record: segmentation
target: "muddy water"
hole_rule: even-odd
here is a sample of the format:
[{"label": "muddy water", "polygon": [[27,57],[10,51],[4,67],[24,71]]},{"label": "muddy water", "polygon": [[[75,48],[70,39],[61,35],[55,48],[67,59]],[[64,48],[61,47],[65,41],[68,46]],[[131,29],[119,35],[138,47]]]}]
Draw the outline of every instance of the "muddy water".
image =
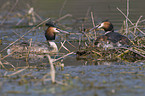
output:
[{"label": "muddy water", "polygon": [[[125,96],[137,96],[135,95],[144,96],[145,94],[145,71],[144,69],[145,65],[145,61],[132,62],[118,61],[110,62],[106,61],[84,60],[76,60],[75,54],[71,54],[73,55],[68,56],[57,63],[64,63],[64,68],[56,67],[56,80],[64,84],[51,84],[50,80],[46,81],[42,80],[43,76],[47,75],[47,78],[50,78],[50,68],[48,64],[48,60],[46,58],[37,60],[35,59],[28,63],[32,66],[30,68],[25,70],[18,74],[10,77],[3,77],[14,72],[15,72],[20,69],[19,67],[25,68],[26,64],[25,59],[15,59],[11,57],[8,57],[1,61],[5,64],[5,68],[16,67],[16,71],[11,71],[2,69],[0,71],[0,85],[1,91],[0,91],[3,96],[17,96],[21,95],[39,96],[56,96],[54,95],[62,96],[66,96],[70,95],[75,96]],[[4,49],[8,45],[13,41],[17,39],[33,27],[28,27],[29,18],[25,18],[20,24],[19,26],[15,26],[22,18],[26,13],[30,7],[34,7],[35,12],[44,20],[47,18],[51,18],[52,20],[56,20],[61,17],[67,14],[71,14],[73,17],[68,17],[64,19],[59,22],[58,27],[70,32],[79,32],[79,28],[83,23],[86,28],[92,27],[92,25],[90,13],[93,12],[95,23],[100,22],[105,19],[109,19],[114,24],[115,30],[119,30],[122,24],[125,19],[123,15],[115,8],[119,7],[125,14],[126,12],[126,0],[64,0],[28,0],[25,2],[21,0],[11,12],[10,11],[12,7],[16,1],[14,0],[9,1],[5,0],[1,0],[0,23],[6,18],[7,18],[3,24],[4,25],[0,25],[0,41],[2,38],[2,45],[0,45],[0,50]],[[130,10],[129,17],[132,22],[136,22],[140,15],[145,16],[145,11],[144,0],[130,0]],[[28,34],[23,38],[26,40],[32,38],[33,41],[41,42],[45,43],[44,31],[45,27],[39,27],[35,31]],[[78,42],[73,41],[78,39],[79,36],[72,35],[65,38],[77,47],[75,48],[67,43],[64,45],[71,51],[76,51],[76,48],[78,48]],[[57,36],[56,42],[60,48],[60,41],[65,41],[64,36],[66,36],[62,34]],[[69,53],[63,47],[60,51],[60,53]],[[7,55],[6,50],[4,50],[0,55],[2,55],[1,58]],[[37,16],[37,20],[35,24],[37,24],[41,21]],[[8,18],[7,17],[8,12],[10,12]],[[143,16],[142,20],[145,18]],[[13,66],[9,65],[12,64]]]}]

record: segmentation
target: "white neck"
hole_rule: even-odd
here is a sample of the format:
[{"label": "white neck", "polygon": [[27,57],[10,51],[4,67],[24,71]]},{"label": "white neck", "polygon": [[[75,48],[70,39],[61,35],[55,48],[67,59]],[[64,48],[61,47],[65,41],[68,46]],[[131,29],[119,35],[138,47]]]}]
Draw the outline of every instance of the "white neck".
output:
[{"label": "white neck", "polygon": [[50,45],[50,48],[51,46],[53,48],[53,52],[58,52],[58,49],[56,43],[52,41],[48,41]]},{"label": "white neck", "polygon": [[104,33],[107,34],[113,31],[108,31]]}]

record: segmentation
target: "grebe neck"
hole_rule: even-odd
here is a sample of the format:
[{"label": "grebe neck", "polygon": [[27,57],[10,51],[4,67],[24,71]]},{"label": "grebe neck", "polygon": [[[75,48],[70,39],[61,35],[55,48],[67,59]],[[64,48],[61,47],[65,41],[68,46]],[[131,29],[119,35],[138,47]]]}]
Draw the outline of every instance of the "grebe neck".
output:
[{"label": "grebe neck", "polygon": [[49,48],[50,47],[52,47],[54,52],[58,52],[58,48],[55,42],[51,41],[48,41]]}]

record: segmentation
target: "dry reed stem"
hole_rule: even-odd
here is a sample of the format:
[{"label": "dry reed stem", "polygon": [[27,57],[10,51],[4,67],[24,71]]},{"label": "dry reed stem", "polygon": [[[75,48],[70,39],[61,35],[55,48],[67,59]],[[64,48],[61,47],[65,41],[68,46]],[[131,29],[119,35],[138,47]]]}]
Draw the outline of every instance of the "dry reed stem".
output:
[{"label": "dry reed stem", "polygon": [[102,54],[98,52],[92,50],[92,52],[97,54],[102,57]]},{"label": "dry reed stem", "polygon": [[71,14],[67,14],[57,19],[55,22],[58,22],[66,18],[67,17],[72,17],[72,15]]},{"label": "dry reed stem", "polygon": [[[91,29],[88,31],[92,31],[95,30],[95,27]],[[96,27],[100,26],[99,23]]]},{"label": "dry reed stem", "polygon": [[0,61],[4,59],[14,53],[16,50],[13,51],[9,54],[5,56],[2,58],[0,58]]},{"label": "dry reed stem", "polygon": [[[15,33],[18,37],[21,37],[19,34],[14,31],[11,32]],[[24,38],[23,37],[23,39],[24,39]]]},{"label": "dry reed stem", "polygon": [[[93,27],[95,27],[94,16],[93,17],[93,12],[91,12],[91,15]],[[95,39],[96,41],[96,31],[94,29]]]},{"label": "dry reed stem", "polygon": [[28,48],[28,52],[26,58],[26,62],[28,66],[28,60],[29,56],[32,43],[32,37],[30,40],[30,46]]},{"label": "dry reed stem", "polygon": [[18,20],[20,21],[15,24],[18,25],[25,19],[26,15],[20,20]]},{"label": "dry reed stem", "polygon": [[2,26],[3,24],[8,18],[10,14],[14,9],[18,3],[19,0],[16,0],[15,4],[14,4],[6,16],[5,20],[4,18],[3,21],[1,23]]},{"label": "dry reed stem", "polygon": [[61,41],[61,46],[66,50],[69,52],[71,51],[67,48],[67,46],[66,48],[62,42]]},{"label": "dry reed stem", "polygon": [[10,65],[15,71],[16,67],[10,63],[6,61],[7,62],[5,62],[2,64],[9,65]]},{"label": "dry reed stem", "polygon": [[118,55],[116,56],[119,57],[120,57],[129,52],[131,52],[129,50],[125,50],[125,51],[121,53]]},{"label": "dry reed stem", "polygon": [[83,29],[84,29],[83,24],[82,25],[82,31],[81,31],[87,38],[90,43],[91,41],[88,34],[85,33]]},{"label": "dry reed stem", "polygon": [[59,48],[59,52],[61,50],[62,46],[62,44],[63,44],[67,41],[66,40],[64,41]]},{"label": "dry reed stem", "polygon": [[[37,18],[41,21],[43,21],[43,20],[33,9],[34,16],[35,14]],[[28,4],[27,4],[28,8],[33,8]]]},{"label": "dry reed stem", "polygon": [[24,68],[15,72],[11,74],[7,75],[6,76],[10,77],[20,73],[22,72],[28,68],[30,67],[28,66]]},{"label": "dry reed stem", "polygon": [[140,16],[135,25],[134,31],[134,35],[136,33],[136,29],[138,25],[139,22],[143,16]]},{"label": "dry reed stem", "polygon": [[[130,19],[121,11],[123,10],[120,10],[117,6],[117,10],[119,10],[125,17],[131,24],[131,25],[135,26],[134,25]],[[142,31],[137,27],[136,29],[138,29],[141,33],[145,35],[145,33]]]},{"label": "dry reed stem", "polygon": [[75,46],[68,41],[67,41],[72,47],[77,48]]},{"label": "dry reed stem", "polygon": [[51,19],[49,18],[40,23],[36,26],[32,28],[23,35],[18,39],[13,42],[5,48],[2,50],[0,52],[2,52],[11,46],[15,43],[20,40],[26,35],[41,25]]},{"label": "dry reed stem", "polygon": [[66,40],[62,43],[61,41],[61,47],[60,45],[59,52],[62,47],[69,52],[71,51],[66,47],[64,45],[66,41]]},{"label": "dry reed stem", "polygon": [[[88,17],[90,13],[89,13],[91,9],[91,8],[90,6],[87,10],[85,17],[86,19]],[[86,21],[86,20],[85,19],[85,21]],[[84,23],[85,23],[85,22],[84,21]]]},{"label": "dry reed stem", "polygon": [[[31,14],[33,22],[36,23],[35,13],[34,12],[34,7],[33,10]],[[32,10],[32,7],[31,8]]]},{"label": "dry reed stem", "polygon": [[145,19],[144,19],[139,22],[140,23],[145,22]]},{"label": "dry reed stem", "polygon": [[42,21],[44,20],[34,11],[34,13],[39,20]]},{"label": "dry reed stem", "polygon": [[2,62],[0,60],[0,65],[5,69],[6,69]]},{"label": "dry reed stem", "polygon": [[52,83],[56,83],[55,78],[55,70],[52,59],[51,59],[50,55],[47,55],[47,57],[49,61],[51,69],[50,68],[51,72],[50,70],[51,79]]},{"label": "dry reed stem", "polygon": [[130,19],[121,11],[123,10],[120,10],[117,6],[117,10],[119,10],[124,16],[131,24],[132,25],[134,25]]},{"label": "dry reed stem", "polygon": [[139,51],[131,49],[133,48],[137,48],[135,47],[130,48],[122,47],[116,47],[111,49],[118,49],[118,48],[122,49],[126,49],[137,54],[138,54],[144,58],[145,58],[145,55],[142,55]]},{"label": "dry reed stem", "polygon": [[[31,7],[30,8],[26,14],[25,14],[21,20],[19,20],[19,22],[15,25],[19,25],[26,17],[28,18],[29,17],[29,20],[32,18],[32,19],[35,24],[36,21],[34,9],[35,8]],[[29,15],[33,16],[30,18],[29,16],[31,16]],[[42,19],[41,18],[41,20],[42,20]]]},{"label": "dry reed stem", "polygon": [[126,17],[127,15],[126,22],[126,33],[127,35],[129,30],[128,29],[128,20],[127,19],[129,15],[129,0],[127,0],[127,13]]},{"label": "dry reed stem", "polygon": [[69,55],[73,54],[75,52],[71,52],[59,58],[54,60],[53,62],[55,62],[59,60],[68,56]]},{"label": "dry reed stem", "polygon": [[79,50],[81,47],[81,43],[82,37],[79,37]]}]

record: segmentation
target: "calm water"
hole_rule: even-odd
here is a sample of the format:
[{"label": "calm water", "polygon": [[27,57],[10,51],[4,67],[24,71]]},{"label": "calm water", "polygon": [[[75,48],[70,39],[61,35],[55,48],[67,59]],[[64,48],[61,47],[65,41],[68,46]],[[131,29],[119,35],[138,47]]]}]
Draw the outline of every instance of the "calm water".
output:
[{"label": "calm water", "polygon": [[[49,67],[46,59],[38,60],[32,60],[31,65],[34,68],[29,68],[18,74],[8,78],[3,76],[12,73],[16,71],[12,71],[1,69],[0,78],[0,85],[1,91],[0,91],[3,96],[18,96],[20,95],[25,96],[29,95],[34,96],[56,96],[66,96],[70,95],[75,96],[111,96],[137,96],[135,95],[144,96],[145,94],[145,69],[144,71],[145,65],[144,61],[132,62],[119,61],[113,62],[102,61],[102,62],[87,60],[89,61],[79,60],[81,61],[76,60],[75,54],[68,56],[58,63],[64,63],[64,67],[63,71],[60,67],[56,68],[56,80],[66,83],[67,85],[56,84],[56,85],[50,83],[50,81],[46,82],[41,80],[43,76],[50,72],[50,67]],[[116,31],[120,29],[125,18],[117,9],[118,6],[126,15],[126,0],[64,0],[19,0],[15,8],[10,12],[11,8],[15,5],[16,0],[1,0],[0,9],[0,23],[4,21],[3,25],[0,25],[0,41],[2,38],[2,45],[0,45],[0,50],[4,49],[8,45],[13,41],[17,39],[29,30],[32,27],[28,27],[29,18],[25,18],[22,20],[23,16],[25,16],[30,7],[33,7],[35,12],[39,15],[42,20],[49,18],[52,20],[56,20],[61,17],[67,14],[71,14],[73,17],[68,17],[64,19],[59,22],[58,27],[70,32],[78,32],[83,23],[85,28],[92,28],[91,12],[93,12],[94,19],[96,24],[108,18],[114,25]],[[144,20],[145,12],[144,0],[130,0],[129,19],[135,24],[141,15],[144,17],[140,20]],[[45,27],[39,27],[35,31],[28,34],[23,38],[28,41],[31,37],[33,41],[41,42],[45,42],[44,31]],[[5,58],[1,63],[8,64],[8,62],[16,67],[26,66],[25,59],[21,59],[17,60],[10,57]],[[56,42],[60,48],[60,39],[62,42],[65,40],[60,37],[65,35],[58,35],[56,41]],[[75,51],[77,50],[67,43],[64,45],[71,51]],[[78,39],[78,36],[73,35],[66,39],[72,41]],[[7,55],[6,50],[0,53],[1,58]],[[42,21],[36,15],[36,24]],[[59,52],[68,53],[63,47]],[[72,42],[78,49],[78,42]],[[22,21],[19,26],[15,26],[21,19]],[[4,65],[9,68],[11,65]],[[46,77],[50,78],[50,74]]]}]

